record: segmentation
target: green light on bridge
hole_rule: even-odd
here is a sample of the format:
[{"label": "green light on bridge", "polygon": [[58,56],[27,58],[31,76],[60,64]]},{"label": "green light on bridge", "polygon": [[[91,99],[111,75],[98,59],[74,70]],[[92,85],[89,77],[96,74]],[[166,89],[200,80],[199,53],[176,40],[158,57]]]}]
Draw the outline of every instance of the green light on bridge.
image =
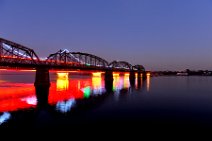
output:
[{"label": "green light on bridge", "polygon": [[89,66],[91,65],[86,63],[86,64],[84,65]]}]

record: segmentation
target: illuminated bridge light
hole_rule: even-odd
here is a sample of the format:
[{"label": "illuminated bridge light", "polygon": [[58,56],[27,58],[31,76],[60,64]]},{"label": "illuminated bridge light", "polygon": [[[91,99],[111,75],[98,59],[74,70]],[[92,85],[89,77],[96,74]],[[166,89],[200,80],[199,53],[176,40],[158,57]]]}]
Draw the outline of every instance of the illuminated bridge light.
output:
[{"label": "illuminated bridge light", "polygon": [[57,73],[58,78],[68,78],[68,73],[64,73],[60,72],[61,73]]},{"label": "illuminated bridge light", "polygon": [[87,63],[84,65],[88,66],[92,65]]},{"label": "illuminated bridge light", "polygon": [[96,77],[101,77],[102,72],[96,72],[92,73],[93,76]]},{"label": "illuminated bridge light", "polygon": [[119,73],[113,73],[113,77],[119,77]]},{"label": "illuminated bridge light", "polygon": [[[41,62],[42,61],[46,61],[47,57],[40,57]],[[32,58],[35,59],[37,58]]]},{"label": "illuminated bridge light", "polygon": [[152,74],[149,72],[145,75],[150,76]]},{"label": "illuminated bridge light", "polygon": [[67,53],[71,52],[67,49],[64,49],[61,53],[67,52]]}]

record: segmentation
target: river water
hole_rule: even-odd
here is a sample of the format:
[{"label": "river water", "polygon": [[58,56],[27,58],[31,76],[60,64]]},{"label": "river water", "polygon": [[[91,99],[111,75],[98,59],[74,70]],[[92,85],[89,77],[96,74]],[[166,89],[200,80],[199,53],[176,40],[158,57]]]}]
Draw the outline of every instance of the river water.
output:
[{"label": "river water", "polygon": [[34,85],[35,71],[28,71],[0,70],[0,128],[39,127],[78,127],[90,125],[103,126],[101,125],[110,126],[129,125],[148,128],[152,127],[157,128],[163,127],[168,128],[172,127],[185,128],[212,128],[212,77],[200,76],[169,76],[149,77],[144,81],[135,81],[135,85],[130,85],[129,80],[129,74],[114,73],[112,90],[110,93],[105,89],[104,76],[101,72],[50,72],[51,85],[48,96],[47,106],[38,106]]}]

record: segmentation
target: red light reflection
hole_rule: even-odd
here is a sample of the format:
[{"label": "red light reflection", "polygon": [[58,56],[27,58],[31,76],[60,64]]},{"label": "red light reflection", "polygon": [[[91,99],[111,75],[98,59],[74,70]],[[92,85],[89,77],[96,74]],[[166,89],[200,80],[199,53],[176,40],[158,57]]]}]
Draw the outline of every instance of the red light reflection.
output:
[{"label": "red light reflection", "polygon": [[[91,91],[98,93],[102,93],[102,88],[104,88],[104,79],[97,73],[94,75],[87,76],[87,75],[80,77],[82,76],[76,77],[71,75],[63,72],[63,74],[61,74],[57,75],[57,77],[56,81],[51,82],[51,87],[50,87],[48,100],[49,104],[55,104],[58,102],[65,101],[71,99],[81,99],[89,97],[91,93]],[[16,111],[20,109],[25,109],[33,107],[36,107],[37,102],[34,85],[33,83],[21,83],[7,82],[7,80],[0,80],[0,112],[7,112]],[[15,72],[16,74],[19,72]]]},{"label": "red light reflection", "polygon": [[57,79],[56,82],[53,82],[51,83],[50,92],[48,99],[49,104],[54,104],[58,102],[58,101],[62,101],[72,99],[83,99],[85,96],[84,88],[90,88],[94,90],[103,88],[104,87],[104,83],[102,78],[101,77],[101,76],[84,77],[74,78],[70,77],[70,78],[65,76],[68,76],[64,73],[60,73],[62,74],[57,75]]},{"label": "red light reflection", "polygon": [[[4,83],[3,81],[3,83],[5,87],[0,87],[0,112],[11,111],[15,111],[19,109],[29,108],[31,107],[35,107],[37,102],[36,101],[34,85],[33,84],[17,83],[8,83],[10,82]],[[0,86],[2,86],[2,83],[0,83]]]}]

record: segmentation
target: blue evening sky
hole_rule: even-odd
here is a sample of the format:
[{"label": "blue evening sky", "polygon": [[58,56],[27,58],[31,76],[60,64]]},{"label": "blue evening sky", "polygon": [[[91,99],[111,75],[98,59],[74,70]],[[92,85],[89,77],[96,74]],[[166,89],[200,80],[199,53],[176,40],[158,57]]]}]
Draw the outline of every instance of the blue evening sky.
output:
[{"label": "blue evening sky", "polygon": [[114,60],[125,60],[132,64],[141,64],[145,66],[147,70],[185,70],[186,68],[193,69],[207,69],[212,70],[212,0],[0,0],[0,37],[17,42],[33,49],[41,57],[45,57],[61,49],[67,49],[71,51],[76,51],[94,54],[107,60],[110,62]]}]

